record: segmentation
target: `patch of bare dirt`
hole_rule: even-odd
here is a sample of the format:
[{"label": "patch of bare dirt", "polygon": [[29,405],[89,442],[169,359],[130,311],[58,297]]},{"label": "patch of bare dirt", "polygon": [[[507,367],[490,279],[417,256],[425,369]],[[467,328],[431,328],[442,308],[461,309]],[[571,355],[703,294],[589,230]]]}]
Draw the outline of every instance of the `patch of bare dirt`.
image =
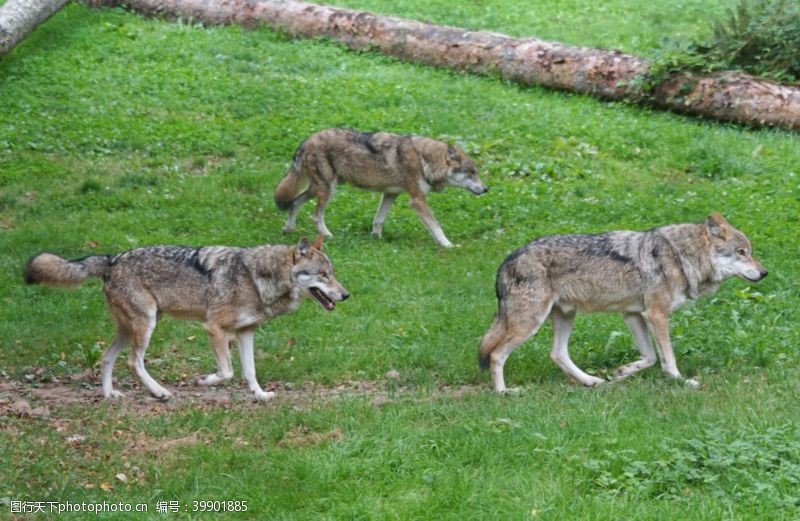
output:
[{"label": "patch of bare dirt", "polygon": [[132,436],[126,436],[127,433],[120,431],[115,433],[116,437],[125,438],[126,449],[123,452],[124,455],[135,454],[133,455],[150,454],[163,454],[180,447],[193,446],[208,442],[201,440],[197,432],[192,433],[188,436],[162,439],[158,438],[153,438],[142,432],[137,432]]},{"label": "patch of bare dirt", "polygon": [[358,380],[331,386],[321,386],[309,381],[298,388],[287,383],[275,381],[267,382],[263,389],[276,392],[276,397],[267,403],[256,401],[244,383],[235,383],[218,387],[203,387],[181,382],[168,401],[162,401],[151,397],[147,391],[136,384],[118,385],[125,397],[114,400],[104,400],[99,384],[83,380],[70,382],[38,383],[15,381],[0,381],[0,416],[39,417],[49,417],[52,413],[68,407],[90,407],[102,404],[110,404],[121,411],[139,414],[161,414],[167,411],[185,408],[276,408],[287,407],[297,410],[305,410],[340,399],[367,399],[374,407],[382,407],[397,401],[429,401],[445,397],[449,399],[459,399],[466,394],[485,390],[484,386],[444,386],[423,394],[418,389],[392,385],[380,381]]}]

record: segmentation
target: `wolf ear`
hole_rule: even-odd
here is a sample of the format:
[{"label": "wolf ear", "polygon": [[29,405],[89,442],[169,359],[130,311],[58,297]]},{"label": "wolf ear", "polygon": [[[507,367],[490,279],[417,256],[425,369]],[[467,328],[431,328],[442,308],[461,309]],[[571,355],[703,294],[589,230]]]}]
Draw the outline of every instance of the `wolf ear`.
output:
[{"label": "wolf ear", "polygon": [[315,249],[316,249],[322,252],[323,246],[324,235],[320,234],[315,238],[315,239],[311,246]]},{"label": "wolf ear", "polygon": [[458,155],[457,151],[453,145],[448,144],[447,147],[447,156],[448,160],[453,160],[457,159]]},{"label": "wolf ear", "polygon": [[296,251],[299,256],[303,257],[308,255],[310,247],[307,237],[302,237],[296,247]]},{"label": "wolf ear", "polygon": [[705,223],[707,229],[712,236],[724,238],[727,234],[727,231],[730,225],[724,217],[720,213],[716,212],[708,216]]}]

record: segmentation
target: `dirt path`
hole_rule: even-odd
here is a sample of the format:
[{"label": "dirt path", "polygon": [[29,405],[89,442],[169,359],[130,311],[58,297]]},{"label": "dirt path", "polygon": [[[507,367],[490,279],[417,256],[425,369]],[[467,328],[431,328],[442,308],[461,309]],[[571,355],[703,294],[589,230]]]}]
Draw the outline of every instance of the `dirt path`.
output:
[{"label": "dirt path", "polygon": [[382,381],[359,380],[331,386],[323,386],[308,382],[298,388],[283,382],[267,382],[264,389],[278,393],[274,399],[266,403],[254,400],[245,383],[239,381],[213,388],[203,387],[187,382],[168,386],[174,395],[167,401],[156,400],[132,379],[122,379],[116,387],[126,395],[119,400],[104,400],[98,378],[94,374],[75,375],[73,381],[35,382],[0,379],[0,434],[5,439],[15,440],[21,437],[33,437],[45,451],[65,444],[84,461],[104,462],[110,459],[109,450],[120,455],[115,481],[98,475],[85,475],[80,484],[87,489],[98,488],[108,491],[120,482],[147,483],[142,458],[163,457],[167,454],[182,448],[215,443],[216,433],[203,429],[179,429],[158,435],[149,434],[136,426],[136,420],[145,417],[160,417],[171,413],[181,418],[199,412],[224,411],[240,421],[226,422],[226,432],[235,447],[249,447],[267,443],[286,448],[304,447],[343,440],[346,435],[338,426],[316,430],[301,423],[294,423],[277,439],[255,439],[246,433],[246,425],[256,413],[260,419],[263,411],[310,411],[315,408],[335,405],[338,400],[358,400],[377,408],[400,402],[404,404],[424,403],[436,400],[455,400],[467,394],[487,390],[480,386],[425,388],[400,386],[396,379],[387,378]]},{"label": "dirt path", "polygon": [[217,387],[203,387],[183,382],[170,388],[174,394],[167,402],[153,398],[138,385],[119,386],[126,397],[112,402],[104,401],[99,384],[85,380],[66,383],[32,383],[9,380],[0,381],[0,415],[35,416],[47,417],[53,412],[72,406],[94,406],[110,402],[122,410],[139,413],[148,412],[158,413],[185,408],[207,408],[211,407],[236,408],[274,408],[289,407],[300,411],[341,399],[365,399],[378,407],[400,400],[428,401],[443,397],[451,399],[484,389],[476,385],[445,386],[429,391],[395,385],[391,382],[359,380],[333,386],[321,386],[308,381],[300,389],[282,382],[267,382],[263,389],[278,393],[274,399],[266,403],[255,401],[244,383],[234,383]]}]

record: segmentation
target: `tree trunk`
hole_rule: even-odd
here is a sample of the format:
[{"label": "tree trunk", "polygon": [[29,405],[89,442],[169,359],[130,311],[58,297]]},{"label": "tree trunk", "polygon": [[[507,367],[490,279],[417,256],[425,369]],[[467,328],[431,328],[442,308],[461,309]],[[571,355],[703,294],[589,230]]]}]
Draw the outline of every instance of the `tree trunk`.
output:
[{"label": "tree trunk", "polygon": [[0,8],[0,57],[6,54],[39,25],[48,19],[65,5],[70,0],[8,0]]},{"label": "tree trunk", "polygon": [[265,25],[296,37],[313,38],[324,37],[341,42],[351,49],[373,49],[405,60],[483,74],[499,74],[504,78],[526,84],[534,84],[588,94],[611,100],[630,100],[647,103],[681,112],[756,126],[770,125],[800,130],[800,89],[774,83],[747,75],[728,72],[701,76],[683,73],[669,77],[648,94],[642,90],[641,80],[648,75],[649,60],[613,51],[576,47],[529,38],[519,39],[496,33],[478,32],[290,0],[86,0],[96,5],[125,5],[142,14],[187,19],[214,24]]}]

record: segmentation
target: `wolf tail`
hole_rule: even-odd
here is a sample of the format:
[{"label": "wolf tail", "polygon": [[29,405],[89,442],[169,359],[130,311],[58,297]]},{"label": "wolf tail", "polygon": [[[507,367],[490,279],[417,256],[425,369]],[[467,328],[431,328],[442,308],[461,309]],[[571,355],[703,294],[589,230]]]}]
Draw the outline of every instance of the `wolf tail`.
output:
[{"label": "wolf tail", "polygon": [[292,205],[300,189],[306,178],[302,165],[304,152],[304,145],[301,145],[297,150],[294,157],[292,165],[278,185],[275,191],[274,197],[276,205],[280,210],[287,211]]},{"label": "wolf tail", "polygon": [[45,252],[37,255],[29,261],[25,269],[25,281],[29,284],[43,284],[51,286],[76,287],[90,277],[101,277],[107,272],[110,265],[110,257],[106,255],[95,255],[73,260],[68,260],[53,254]]}]

